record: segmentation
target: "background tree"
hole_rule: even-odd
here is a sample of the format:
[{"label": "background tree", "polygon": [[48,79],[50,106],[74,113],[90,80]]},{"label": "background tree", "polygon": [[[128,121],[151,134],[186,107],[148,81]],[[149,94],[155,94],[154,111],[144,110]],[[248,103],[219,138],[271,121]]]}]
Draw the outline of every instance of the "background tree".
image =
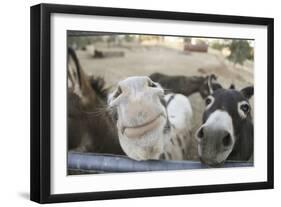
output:
[{"label": "background tree", "polygon": [[230,48],[231,53],[227,58],[235,64],[239,63],[239,64],[243,65],[243,64],[246,59],[250,59],[253,58],[253,50],[248,41],[246,40],[233,40],[228,46],[229,50]]}]

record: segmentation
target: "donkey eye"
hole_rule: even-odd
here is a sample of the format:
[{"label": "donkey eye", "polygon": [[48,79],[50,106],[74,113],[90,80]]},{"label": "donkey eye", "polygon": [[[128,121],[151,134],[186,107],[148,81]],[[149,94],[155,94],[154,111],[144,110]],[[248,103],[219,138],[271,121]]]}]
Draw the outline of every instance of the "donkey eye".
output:
[{"label": "donkey eye", "polygon": [[213,100],[209,97],[207,97],[205,101],[206,106],[210,104],[212,101]]},{"label": "donkey eye", "polygon": [[211,103],[211,99],[209,98],[207,98],[205,102],[207,106],[208,105]]},{"label": "donkey eye", "polygon": [[213,105],[214,101],[214,97],[212,96],[208,96],[205,100],[206,109],[204,110],[207,110]]},{"label": "donkey eye", "polygon": [[248,118],[247,117],[250,111],[250,106],[248,102],[246,101],[242,101],[238,103],[238,113],[242,119]]},{"label": "donkey eye", "polygon": [[245,113],[248,113],[250,109],[249,105],[247,104],[243,104],[240,106],[241,110]]},{"label": "donkey eye", "polygon": [[154,88],[158,86],[154,83],[155,82],[150,81],[149,80],[148,85],[149,87],[153,87]]}]

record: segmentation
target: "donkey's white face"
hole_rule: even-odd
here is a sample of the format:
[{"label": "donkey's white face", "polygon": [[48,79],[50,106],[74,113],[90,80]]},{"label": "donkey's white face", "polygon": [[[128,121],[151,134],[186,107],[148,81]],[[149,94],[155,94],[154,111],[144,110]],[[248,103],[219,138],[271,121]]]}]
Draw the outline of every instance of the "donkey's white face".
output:
[{"label": "donkey's white face", "polygon": [[158,159],[163,150],[164,145],[169,136],[169,124],[165,104],[164,95],[164,91],[159,84],[152,81],[147,76],[140,76],[136,77],[130,77],[118,83],[118,85],[115,91],[108,96],[108,104],[113,112],[113,116],[116,120],[120,144],[127,155],[132,158],[137,160]]}]

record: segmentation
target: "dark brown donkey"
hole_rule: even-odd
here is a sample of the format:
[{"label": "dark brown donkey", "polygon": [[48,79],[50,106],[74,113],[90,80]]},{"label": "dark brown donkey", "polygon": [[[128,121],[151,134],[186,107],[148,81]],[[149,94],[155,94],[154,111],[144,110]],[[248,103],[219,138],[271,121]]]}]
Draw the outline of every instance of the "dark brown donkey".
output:
[{"label": "dark brown donkey", "polygon": [[[216,82],[217,78],[214,74],[209,75],[205,77],[201,76],[172,76],[159,73],[154,73],[150,75],[150,77],[153,81],[160,83],[163,88],[175,93],[180,93],[186,96],[188,96],[194,93],[199,92],[202,98],[206,98],[208,95],[212,93],[212,91],[209,91],[209,88],[213,88],[214,90],[218,88],[222,88],[220,84]],[[209,87],[210,84],[213,87]]]},{"label": "dark brown donkey", "polygon": [[68,111],[68,150],[71,150],[83,152],[108,153],[115,154],[124,154],[119,144],[116,126],[115,125],[111,117],[108,113],[106,109],[107,90],[104,87],[104,80],[101,78],[95,78],[92,76],[87,76],[81,67],[81,66],[74,50],[68,47],[68,65],[67,69],[68,79],[68,95],[67,99]]}]

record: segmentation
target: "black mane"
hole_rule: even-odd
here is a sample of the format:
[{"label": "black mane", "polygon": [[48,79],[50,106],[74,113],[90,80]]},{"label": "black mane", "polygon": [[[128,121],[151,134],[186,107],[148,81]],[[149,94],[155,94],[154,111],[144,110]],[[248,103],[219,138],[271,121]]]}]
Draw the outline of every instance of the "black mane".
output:
[{"label": "black mane", "polygon": [[90,79],[90,83],[93,90],[104,99],[106,99],[109,91],[109,89],[105,87],[105,82],[103,78],[101,77],[97,77],[91,76]]}]

